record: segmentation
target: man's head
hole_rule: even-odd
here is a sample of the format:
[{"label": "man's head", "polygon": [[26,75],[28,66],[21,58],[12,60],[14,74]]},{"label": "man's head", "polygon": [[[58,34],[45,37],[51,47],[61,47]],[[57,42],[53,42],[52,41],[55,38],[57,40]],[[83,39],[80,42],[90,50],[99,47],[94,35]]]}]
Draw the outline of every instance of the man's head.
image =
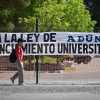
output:
[{"label": "man's head", "polygon": [[23,41],[20,37],[18,40],[18,45],[23,46]]}]

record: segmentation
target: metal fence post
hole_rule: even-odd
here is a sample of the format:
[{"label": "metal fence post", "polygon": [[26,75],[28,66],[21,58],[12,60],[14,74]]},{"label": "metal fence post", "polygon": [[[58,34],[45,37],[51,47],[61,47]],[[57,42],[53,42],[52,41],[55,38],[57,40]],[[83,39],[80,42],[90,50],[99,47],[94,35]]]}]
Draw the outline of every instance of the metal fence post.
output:
[{"label": "metal fence post", "polygon": [[[39,74],[38,76],[39,68],[39,64],[38,59],[39,61],[39,56],[37,54],[35,57],[36,61],[35,64],[36,76],[36,84],[40,83],[39,82]],[[38,21],[38,17],[36,17],[36,32],[37,34],[39,30],[38,27],[39,29]]]}]

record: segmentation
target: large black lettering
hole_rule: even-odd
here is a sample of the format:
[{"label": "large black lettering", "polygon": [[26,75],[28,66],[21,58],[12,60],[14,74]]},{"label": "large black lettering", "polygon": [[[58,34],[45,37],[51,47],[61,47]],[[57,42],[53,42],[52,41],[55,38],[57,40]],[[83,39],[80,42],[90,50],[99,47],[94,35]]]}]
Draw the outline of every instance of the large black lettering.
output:
[{"label": "large black lettering", "polygon": [[72,48],[71,50],[72,44],[73,43],[69,43],[68,50],[70,52],[67,52],[71,54]]},{"label": "large black lettering", "polygon": [[94,50],[94,54],[98,53],[97,48],[98,50],[98,48],[97,44],[94,44],[94,48],[95,46]]},{"label": "large black lettering", "polygon": [[64,54],[68,53],[69,44],[68,43],[66,44],[63,43],[63,48],[62,49]]},{"label": "large black lettering", "polygon": [[94,52],[93,46],[94,47],[95,47],[94,44],[89,44],[89,54],[93,54]]},{"label": "large black lettering", "polygon": [[35,38],[35,41],[38,42],[39,42],[39,38],[40,34],[36,34],[38,33],[34,34]]},{"label": "large black lettering", "polygon": [[44,33],[44,34],[43,38],[44,42],[49,42],[49,34],[48,33]]},{"label": "large black lettering", "polygon": [[55,45],[54,44],[50,44],[49,49],[49,50],[52,55],[55,51]]},{"label": "large black lettering", "polygon": [[36,54],[37,52],[36,53],[36,48],[37,44],[32,44],[32,51],[31,49],[32,53],[32,54]]},{"label": "large black lettering", "polygon": [[9,48],[11,47],[10,44],[6,44],[6,48],[5,51],[8,55],[10,52]]},{"label": "large black lettering", "polygon": [[83,42],[84,40],[84,36],[77,36],[78,38],[77,42]]},{"label": "large black lettering", "polygon": [[[19,37],[24,41],[22,42],[26,42],[26,38],[24,37],[24,33],[19,35],[21,36]],[[26,34],[25,33],[25,35],[26,35]]]},{"label": "large black lettering", "polygon": [[62,53],[62,49],[63,51],[62,47],[63,48],[62,42],[61,44],[59,43],[58,43],[58,53]]},{"label": "large black lettering", "polygon": [[100,36],[95,36],[95,42],[99,42],[100,44]]},{"label": "large black lettering", "polygon": [[0,42],[2,42],[1,39],[1,33],[0,36]]},{"label": "large black lettering", "polygon": [[77,44],[76,43],[74,44],[73,42],[72,47],[72,52],[75,54],[77,50]]},{"label": "large black lettering", "polygon": [[43,53],[43,44],[37,44],[37,53]]},{"label": "large black lettering", "polygon": [[3,50],[2,45],[1,43],[0,45],[0,54],[1,54]]},{"label": "large black lettering", "polygon": [[[97,44],[98,50],[99,55],[100,53],[100,44]],[[96,49],[96,51],[97,51],[97,50]]]},{"label": "large black lettering", "polygon": [[81,43],[77,44],[78,46],[77,50],[78,48],[78,54],[82,54],[82,44]]},{"label": "large black lettering", "polygon": [[44,44],[45,49],[45,53],[48,53],[48,45],[50,44],[46,43],[48,44]]},{"label": "large black lettering", "polygon": [[6,34],[5,33],[4,42],[10,42],[9,38],[8,40],[8,35]]},{"label": "large black lettering", "polygon": [[68,38],[67,42],[75,42],[75,40],[73,36],[68,36]]},{"label": "large black lettering", "polygon": [[17,42],[17,39],[16,34],[12,34],[11,41],[12,42]]},{"label": "large black lettering", "polygon": [[32,40],[33,34],[27,34],[27,42],[33,42],[33,38]]},{"label": "large black lettering", "polygon": [[56,42],[55,35],[56,37],[56,33],[44,33],[43,40],[44,38],[44,42]]},{"label": "large black lettering", "polygon": [[83,44],[83,54],[88,54],[88,44]]},{"label": "large black lettering", "polygon": [[0,44],[0,54],[4,53],[2,54],[4,54],[5,50],[5,45],[7,44]]},{"label": "large black lettering", "polygon": [[50,33],[50,42],[56,42],[55,35],[56,37],[56,33]]},{"label": "large black lettering", "polygon": [[88,34],[90,35],[86,35],[86,42],[92,42],[92,35]]},{"label": "large black lettering", "polygon": [[24,48],[23,49],[26,54],[30,53],[30,46],[31,48],[30,44],[25,44]]}]

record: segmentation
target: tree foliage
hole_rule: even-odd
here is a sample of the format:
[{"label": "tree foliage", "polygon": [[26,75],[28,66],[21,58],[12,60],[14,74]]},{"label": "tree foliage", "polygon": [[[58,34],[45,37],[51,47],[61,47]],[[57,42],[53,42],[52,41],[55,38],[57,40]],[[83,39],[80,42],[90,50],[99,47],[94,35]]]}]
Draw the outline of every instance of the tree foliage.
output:
[{"label": "tree foliage", "polygon": [[53,0],[55,1],[50,0],[46,0],[48,1],[44,2],[43,6],[38,9],[41,25],[41,30],[44,31],[56,31],[54,30],[59,31],[83,31],[81,32],[86,31],[93,31],[93,28],[95,24],[95,21],[92,21],[91,18],[90,14],[88,10],[86,10],[86,6],[84,5],[83,0],[67,0],[63,2],[57,3],[58,0]]},{"label": "tree foliage", "polygon": [[95,28],[95,31],[100,31],[100,0],[84,0],[84,1],[92,16],[93,21],[94,20],[96,20],[97,24],[96,22]]},{"label": "tree foliage", "polygon": [[[28,31],[27,32],[35,31],[35,22],[37,16],[39,20],[39,24],[40,30],[41,32],[46,31],[81,31],[79,32],[93,31],[95,23],[95,21],[92,21],[90,14],[83,2],[85,0],[7,0],[1,0],[0,3],[0,8],[1,6],[0,13],[0,21],[1,19],[0,26],[0,31],[13,31],[17,32],[19,31],[24,32]],[[6,5],[8,1],[9,4],[6,8]]]},{"label": "tree foliage", "polygon": [[93,17],[97,22],[96,26],[99,27],[100,27],[100,0],[93,0],[93,6],[92,10],[93,8],[92,14],[93,12]]},{"label": "tree foliage", "polygon": [[29,6],[31,2],[31,0],[0,0],[0,7],[5,8],[21,8]]}]

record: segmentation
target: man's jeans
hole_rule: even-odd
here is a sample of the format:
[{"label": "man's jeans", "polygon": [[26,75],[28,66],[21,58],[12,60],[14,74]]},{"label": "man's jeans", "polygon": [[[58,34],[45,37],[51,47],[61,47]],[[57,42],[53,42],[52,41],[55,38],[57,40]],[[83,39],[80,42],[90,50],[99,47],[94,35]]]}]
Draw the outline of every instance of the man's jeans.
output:
[{"label": "man's jeans", "polygon": [[17,71],[12,78],[14,81],[17,77],[18,79],[18,83],[19,85],[23,83],[24,79],[23,78],[23,63],[18,60],[16,61],[17,67]]}]

